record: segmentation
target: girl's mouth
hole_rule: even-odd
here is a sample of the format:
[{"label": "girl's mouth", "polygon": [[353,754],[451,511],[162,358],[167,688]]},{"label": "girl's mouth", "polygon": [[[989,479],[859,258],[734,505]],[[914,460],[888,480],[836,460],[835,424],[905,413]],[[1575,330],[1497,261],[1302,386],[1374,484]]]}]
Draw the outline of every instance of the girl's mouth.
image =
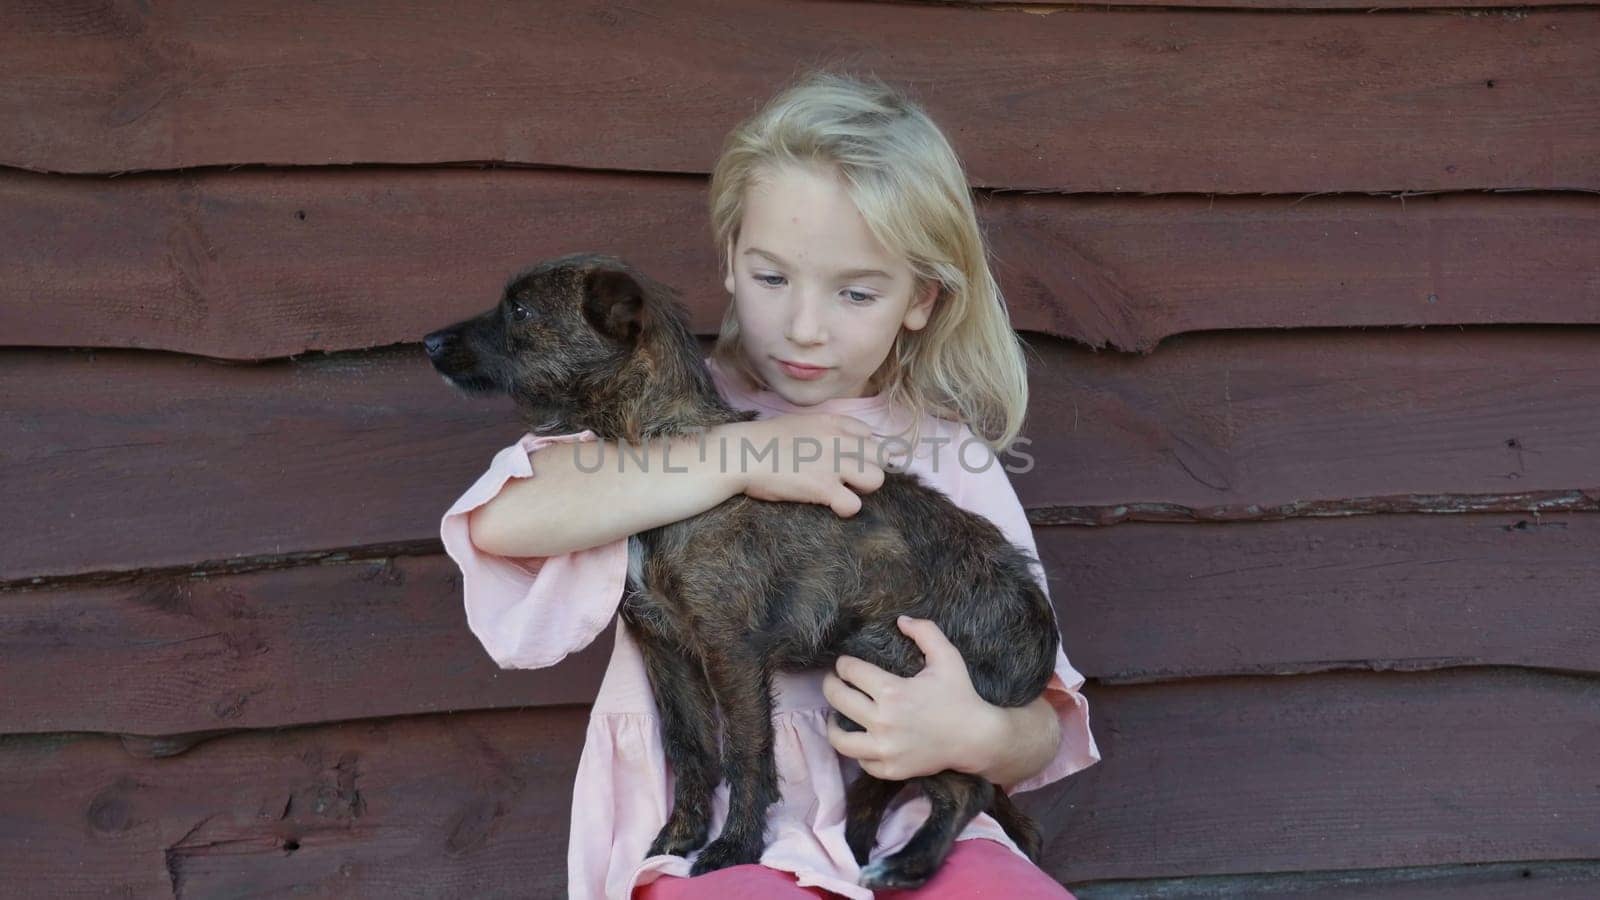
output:
[{"label": "girl's mouth", "polygon": [[823,376],[828,370],[828,368],[796,365],[783,360],[777,360],[786,374],[793,378],[801,380],[814,380]]}]

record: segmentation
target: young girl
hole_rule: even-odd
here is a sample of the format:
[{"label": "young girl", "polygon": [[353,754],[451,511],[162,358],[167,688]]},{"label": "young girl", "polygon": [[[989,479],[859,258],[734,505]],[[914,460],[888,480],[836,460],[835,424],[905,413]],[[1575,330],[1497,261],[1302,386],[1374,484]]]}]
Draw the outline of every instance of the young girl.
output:
[{"label": "young girl", "polygon": [[[1019,434],[1027,399],[1026,364],[988,264],[962,166],[942,133],[917,105],[879,82],[818,73],[784,91],[730,134],[710,181],[711,218],[731,300],[708,365],[726,401],[761,417],[646,449],[646,464],[593,466],[597,448],[576,452],[593,433],[525,437],[503,451],[442,519],[441,539],[462,572],[468,625],[503,669],[545,667],[591,642],[615,615],[627,579],[627,536],[696,514],[742,492],[758,499],[818,503],[853,516],[899,446],[902,467],[994,523],[1015,543],[1034,553],[1034,538],[996,450]],[[766,850],[759,865],[735,866],[689,879],[690,859],[644,855],[670,811],[671,784],[653,699],[638,648],[619,620],[612,659],[592,711],[574,791],[568,861],[571,897],[608,898],[872,896],[845,841],[844,789],[860,770],[897,781],[950,768],[981,774],[1015,793],[1052,782],[1099,761],[1078,674],[1061,652],[1045,694],[1025,708],[993,707],[974,692],[960,653],[930,621],[903,619],[900,627],[925,652],[926,668],[907,679],[846,656],[830,672],[780,673],[774,679],[775,748],[782,798],[768,810]],[[987,814],[977,816],[932,881],[905,896],[955,898],[1000,885],[1008,897],[1072,897],[1030,862]],[[910,790],[891,808],[880,827],[875,860],[902,847],[929,813],[926,797]],[[867,462],[791,457],[790,441],[865,434],[895,439],[870,443]],[[740,441],[761,449],[776,437],[780,460],[723,468],[720,459],[739,459]],[[728,809],[725,783],[715,796],[711,835],[717,835]],[[844,733],[831,720],[834,707],[866,728]]]}]

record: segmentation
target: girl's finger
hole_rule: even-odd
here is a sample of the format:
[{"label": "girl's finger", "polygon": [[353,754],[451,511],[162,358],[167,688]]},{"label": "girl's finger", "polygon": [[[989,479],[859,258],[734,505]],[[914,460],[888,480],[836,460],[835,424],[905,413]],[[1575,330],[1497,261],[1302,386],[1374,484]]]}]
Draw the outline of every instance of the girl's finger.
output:
[{"label": "girl's finger", "polygon": [[835,672],[851,686],[875,700],[887,689],[900,680],[897,676],[865,661],[851,656],[840,656],[835,665]]},{"label": "girl's finger", "polygon": [[896,621],[901,631],[913,640],[929,665],[940,665],[952,663],[965,665],[960,652],[942,631],[932,620],[900,615]]},{"label": "girl's finger", "polygon": [[870,697],[846,683],[834,673],[830,672],[824,676],[822,688],[824,696],[834,709],[869,730],[876,713],[876,705]]}]

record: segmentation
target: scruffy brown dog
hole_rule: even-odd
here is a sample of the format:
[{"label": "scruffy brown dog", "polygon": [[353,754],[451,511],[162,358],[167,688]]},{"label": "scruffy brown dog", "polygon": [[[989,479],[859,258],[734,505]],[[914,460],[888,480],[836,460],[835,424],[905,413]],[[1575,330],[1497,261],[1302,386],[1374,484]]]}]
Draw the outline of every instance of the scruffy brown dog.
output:
[{"label": "scruffy brown dog", "polygon": [[[992,522],[959,506],[912,474],[891,470],[851,518],[818,504],[762,501],[740,494],[704,512],[630,537],[630,578],[621,613],[642,649],[661,716],[666,755],[675,775],[673,810],[648,852],[687,855],[707,841],[714,788],[724,776],[730,782],[729,811],[721,834],[700,852],[693,874],[758,861],[765,847],[765,811],[777,797],[769,673],[829,666],[846,653],[904,677],[921,671],[923,656],[895,624],[898,614],[933,620],[964,656],[977,694],[1000,706],[1024,706],[1042,693],[1053,670],[1058,641],[1053,611],[1029,567],[1037,558],[1009,542]],[[513,277],[494,309],[425,337],[429,360],[449,381],[473,393],[509,393],[529,430],[544,434],[592,430],[599,438],[637,443],[758,417],[727,405],[716,390],[683,310],[672,291],[611,256],[576,254],[547,261]],[[865,868],[861,883],[871,887],[914,887],[926,881],[946,858],[958,834],[979,811],[988,810],[1035,861],[1041,840],[1034,824],[994,784],[950,770],[915,780],[931,800],[932,814],[902,850]],[[903,785],[862,774],[847,791],[847,840],[858,861],[865,866],[884,810]],[[718,712],[724,731],[718,772]],[[842,727],[861,729],[841,716]]]}]

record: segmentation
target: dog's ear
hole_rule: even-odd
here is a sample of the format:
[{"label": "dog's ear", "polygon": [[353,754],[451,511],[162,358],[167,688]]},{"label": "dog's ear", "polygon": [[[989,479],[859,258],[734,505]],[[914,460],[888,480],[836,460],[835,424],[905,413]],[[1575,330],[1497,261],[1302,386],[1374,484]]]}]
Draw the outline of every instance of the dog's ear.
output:
[{"label": "dog's ear", "polygon": [[644,288],[632,275],[621,269],[601,267],[591,270],[585,275],[583,306],[584,316],[597,331],[625,345],[635,344],[643,325],[645,310]]}]

